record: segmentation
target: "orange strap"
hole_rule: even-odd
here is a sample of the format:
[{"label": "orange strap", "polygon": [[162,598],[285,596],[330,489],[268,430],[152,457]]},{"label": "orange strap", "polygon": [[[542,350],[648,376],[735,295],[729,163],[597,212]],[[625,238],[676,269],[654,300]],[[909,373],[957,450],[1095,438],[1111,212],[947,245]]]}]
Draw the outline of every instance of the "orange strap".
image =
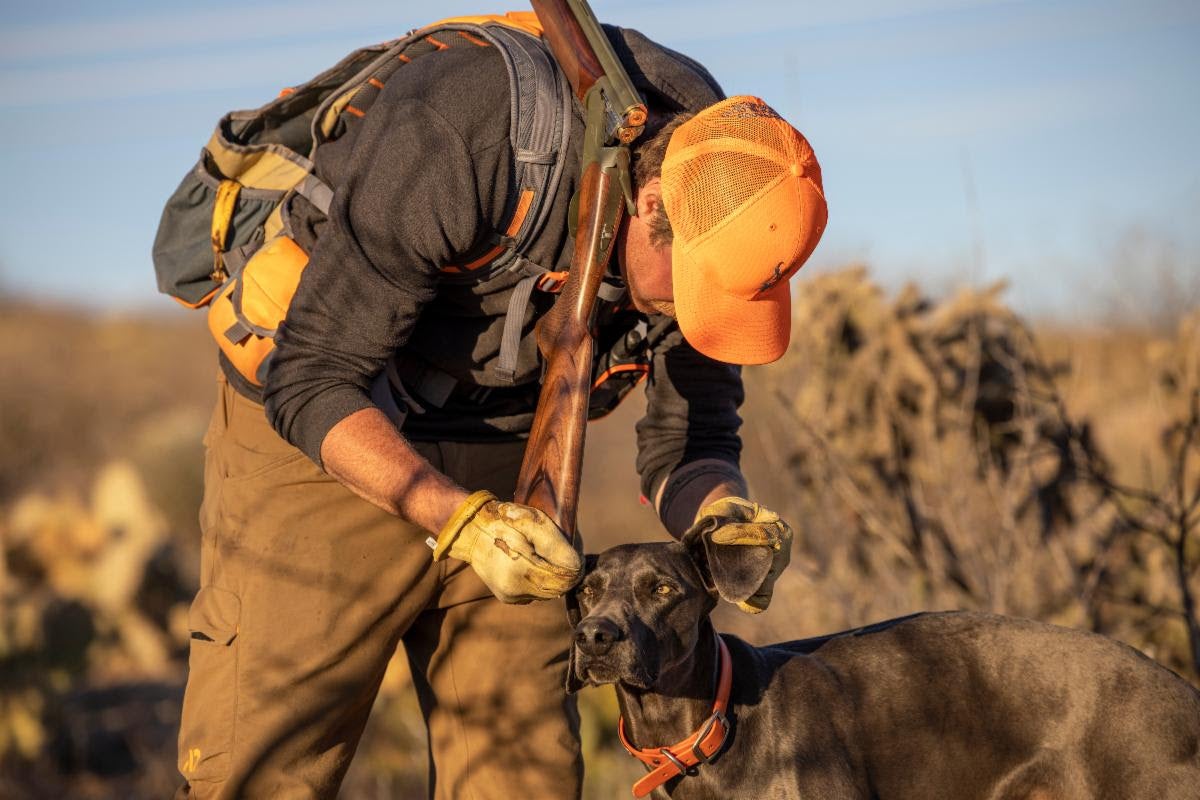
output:
[{"label": "orange strap", "polygon": [[[522,191],[510,222],[505,232],[505,237],[513,237],[520,230],[531,207],[535,194],[534,190],[526,188]],[[496,245],[480,257],[466,264],[460,265],[446,265],[442,267],[442,272],[453,273],[459,273],[472,271],[493,261],[506,250],[505,245]],[[566,272],[561,273],[546,273],[552,275],[562,275],[565,279]]]},{"label": "orange strap", "polygon": [[651,368],[649,364],[641,363],[629,363],[616,365],[605,370],[594,382],[592,387],[593,391],[599,389],[599,387],[613,375],[631,372],[637,372],[642,374],[639,380],[644,379],[649,372]]},{"label": "orange strap", "polygon": [[730,654],[719,634],[716,638],[719,647],[720,665],[717,695],[713,708],[713,712],[700,729],[683,740],[669,747],[640,749],[633,746],[626,737],[623,716],[619,721],[618,731],[621,742],[626,750],[650,769],[649,773],[634,784],[631,790],[635,798],[642,798],[672,778],[685,774],[687,770],[702,763],[706,763],[724,746],[730,730],[730,724],[726,715],[732,682],[732,663]]}]

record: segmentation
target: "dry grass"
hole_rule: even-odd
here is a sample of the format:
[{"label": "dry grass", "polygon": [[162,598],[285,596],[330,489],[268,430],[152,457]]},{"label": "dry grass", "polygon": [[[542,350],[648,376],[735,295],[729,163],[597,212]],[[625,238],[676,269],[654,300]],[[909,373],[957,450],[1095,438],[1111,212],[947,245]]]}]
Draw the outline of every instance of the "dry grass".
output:
[{"label": "dry grass", "polygon": [[[1200,443],[1188,439],[1189,393],[1200,386],[1200,332],[1193,326],[1170,336],[1127,330],[1044,328],[1036,338],[1005,308],[998,292],[967,294],[935,304],[913,289],[889,298],[857,270],[809,280],[797,305],[796,338],[785,360],[748,372],[744,466],[757,498],[786,514],[798,529],[794,568],[780,582],[771,612],[753,619],[722,608],[717,623],[758,642],[812,635],[925,608],[982,608],[1100,630],[1130,643],[1194,679],[1181,587],[1196,587],[1200,550],[1190,516],[1173,529],[1170,511],[1200,486]],[[185,662],[184,611],[194,587],[202,430],[212,401],[213,354],[200,317],[180,314],[159,319],[104,318],[6,304],[0,312],[0,665],[0,797],[164,797],[173,787],[173,740]],[[580,520],[589,550],[661,536],[651,512],[637,502],[632,430],[642,401],[635,400],[590,429]],[[350,798],[419,795],[424,776],[423,728],[401,661],[397,659],[342,795]],[[639,771],[615,746],[615,707],[610,690],[586,690],[582,696],[589,797],[622,795]]]}]

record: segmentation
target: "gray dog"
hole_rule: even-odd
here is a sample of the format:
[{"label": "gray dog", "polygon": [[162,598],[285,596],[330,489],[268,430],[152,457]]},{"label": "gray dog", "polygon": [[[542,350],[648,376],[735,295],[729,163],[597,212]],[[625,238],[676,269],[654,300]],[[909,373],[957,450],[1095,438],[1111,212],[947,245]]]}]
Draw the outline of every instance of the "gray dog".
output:
[{"label": "gray dog", "polygon": [[568,688],[615,682],[622,715],[621,736],[630,752],[644,762],[649,773],[634,786],[634,794],[681,798],[793,798],[807,800],[1200,800],[1200,693],[1171,672],[1128,647],[1100,636],[1034,622],[976,613],[919,614],[829,636],[756,648],[728,634],[717,636],[708,618],[718,596],[734,602],[751,594],[771,566],[768,548],[715,544],[695,530],[680,543],[624,545],[592,557],[576,595],[578,618]]}]

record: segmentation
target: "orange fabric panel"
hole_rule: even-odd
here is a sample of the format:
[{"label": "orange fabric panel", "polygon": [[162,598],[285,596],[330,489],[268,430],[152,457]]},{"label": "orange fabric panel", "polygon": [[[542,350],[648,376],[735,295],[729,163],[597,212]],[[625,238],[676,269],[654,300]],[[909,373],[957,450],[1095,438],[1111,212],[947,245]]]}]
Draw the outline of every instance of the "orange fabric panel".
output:
[{"label": "orange fabric panel", "polygon": [[481,15],[454,17],[441,20],[426,28],[431,28],[448,24],[460,23],[481,25],[488,23],[498,23],[514,29],[521,30],[539,37],[543,36],[543,28],[535,13],[531,11],[514,11],[501,15]]},{"label": "orange fabric panel", "polygon": [[257,379],[256,372],[258,367],[274,347],[274,341],[251,334],[238,343],[231,343],[225,334],[239,320],[231,296],[237,284],[237,279],[227,282],[218,297],[213,301],[207,316],[207,322],[210,332],[222,351],[242,376],[246,378],[256,385],[260,385]]},{"label": "orange fabric panel", "polygon": [[242,312],[253,324],[265,328],[277,328],[286,314],[299,283],[300,276],[308,261],[308,256],[291,238],[283,236],[267,244],[251,258],[243,270],[240,279],[243,283],[242,300]]},{"label": "orange fabric panel", "polygon": [[460,266],[456,265],[447,265],[442,268],[442,271],[452,273],[466,271],[472,271],[488,263],[504,252],[505,248],[501,245],[497,245],[482,256],[466,264]]},{"label": "orange fabric panel", "polygon": [[518,203],[511,220],[505,232],[506,236],[512,237],[519,231],[528,213],[534,199],[535,194],[534,190],[526,188],[522,191]]},{"label": "orange fabric panel", "polygon": [[[254,254],[240,273],[224,285],[210,307],[207,320],[210,332],[223,352],[240,374],[256,386],[261,385],[258,379],[259,367],[275,347],[273,337],[250,333],[238,342],[231,342],[225,334],[238,323],[246,323],[273,332],[283,320],[296,290],[302,273],[308,262],[308,256],[291,238],[284,236],[269,242]],[[240,309],[234,305],[232,295],[240,287],[241,296]]]}]

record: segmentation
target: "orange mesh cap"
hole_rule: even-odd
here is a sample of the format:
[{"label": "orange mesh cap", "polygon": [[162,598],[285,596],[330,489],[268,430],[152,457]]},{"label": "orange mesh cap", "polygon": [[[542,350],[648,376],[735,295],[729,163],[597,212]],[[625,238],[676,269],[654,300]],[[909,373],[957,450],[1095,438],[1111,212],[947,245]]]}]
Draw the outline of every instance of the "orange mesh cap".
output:
[{"label": "orange mesh cap", "polygon": [[788,280],[810,256],[825,229],[827,214],[819,165],[807,140],[760,98],[736,95],[703,110],[671,134],[661,173],[663,203],[674,232],[672,267],[674,302],[683,336],[700,352],[722,362],[758,365],[776,360],[785,352],[790,336],[790,296]]}]

